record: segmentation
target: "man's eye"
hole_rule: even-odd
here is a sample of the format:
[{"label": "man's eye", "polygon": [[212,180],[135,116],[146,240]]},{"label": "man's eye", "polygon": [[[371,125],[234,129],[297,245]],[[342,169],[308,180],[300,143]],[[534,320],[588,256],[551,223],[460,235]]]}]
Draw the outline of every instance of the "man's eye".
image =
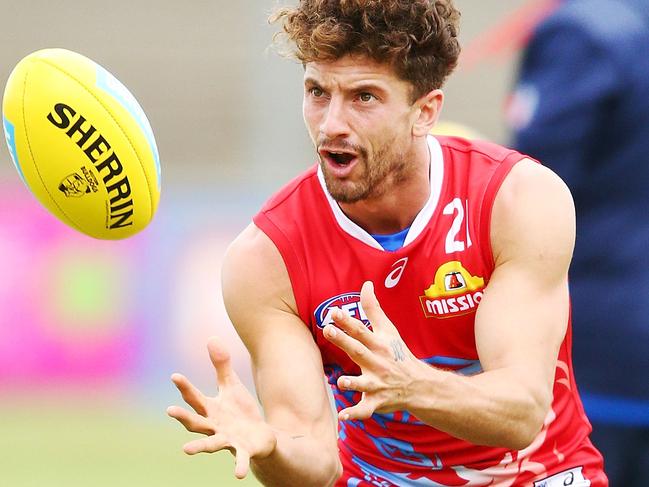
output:
[{"label": "man's eye", "polygon": [[365,92],[359,94],[359,100],[363,102],[369,102],[376,98],[370,93]]},{"label": "man's eye", "polygon": [[324,94],[322,89],[315,87],[309,89],[310,94],[315,97],[319,98],[320,97]]}]

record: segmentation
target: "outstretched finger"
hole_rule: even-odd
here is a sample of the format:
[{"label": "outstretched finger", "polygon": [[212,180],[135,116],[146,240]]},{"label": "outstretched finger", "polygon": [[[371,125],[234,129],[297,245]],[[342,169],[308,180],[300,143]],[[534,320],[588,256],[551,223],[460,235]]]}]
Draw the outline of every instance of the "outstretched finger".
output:
[{"label": "outstretched finger", "polygon": [[360,299],[361,301],[361,305],[369,320],[375,333],[381,329],[385,330],[386,327],[396,329],[383,310],[374,292],[374,284],[370,281],[365,281],[362,286]]},{"label": "outstretched finger", "polygon": [[204,417],[198,414],[193,413],[181,407],[173,406],[167,408],[167,414],[181,423],[188,431],[207,435],[211,435],[215,433],[215,430],[212,424]]},{"label": "outstretched finger", "polygon": [[231,449],[231,444],[223,434],[217,434],[204,438],[203,438],[186,443],[183,447],[183,451],[189,455],[194,455],[200,453],[212,453],[226,449]]},{"label": "outstretched finger", "polygon": [[350,336],[358,340],[372,350],[379,344],[376,335],[361,321],[352,317],[347,313],[340,310],[334,310],[332,317],[336,326],[345,331]]},{"label": "outstretched finger", "polygon": [[209,355],[217,374],[217,380],[220,387],[232,384],[238,382],[238,377],[232,368],[230,354],[220,343],[218,338],[214,337],[208,341],[208,349]]},{"label": "outstretched finger", "polygon": [[200,390],[195,387],[183,374],[174,373],[171,377],[172,382],[176,385],[182,397],[189,406],[191,406],[194,411],[202,416],[206,416],[207,412],[204,403],[205,397]]},{"label": "outstretched finger", "polygon": [[362,343],[356,339],[348,335],[334,325],[326,325],[322,332],[325,338],[341,349],[358,365],[362,368],[373,368],[379,366],[378,361],[374,353],[370,350]]},{"label": "outstretched finger", "polygon": [[337,381],[337,385],[341,390],[363,392],[370,392],[375,390],[376,388],[364,374],[359,376],[343,376],[339,377]]},{"label": "outstretched finger", "polygon": [[250,455],[247,450],[240,447],[236,447],[235,464],[235,477],[239,479],[245,478],[248,473],[250,464]]}]

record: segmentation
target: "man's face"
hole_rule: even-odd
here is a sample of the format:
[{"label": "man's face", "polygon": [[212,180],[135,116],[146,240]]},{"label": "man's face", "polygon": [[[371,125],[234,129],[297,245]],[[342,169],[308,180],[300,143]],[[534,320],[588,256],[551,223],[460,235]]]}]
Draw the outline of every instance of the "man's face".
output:
[{"label": "man's face", "polygon": [[407,178],[410,168],[409,159],[412,153],[414,140],[412,129],[417,113],[410,99],[411,89],[410,84],[398,78],[390,65],[378,63],[365,57],[347,56],[332,62],[313,62],[306,65],[304,80],[303,114],[311,138],[317,150],[328,190],[334,199],[342,203],[351,203],[381,196],[392,187]]}]

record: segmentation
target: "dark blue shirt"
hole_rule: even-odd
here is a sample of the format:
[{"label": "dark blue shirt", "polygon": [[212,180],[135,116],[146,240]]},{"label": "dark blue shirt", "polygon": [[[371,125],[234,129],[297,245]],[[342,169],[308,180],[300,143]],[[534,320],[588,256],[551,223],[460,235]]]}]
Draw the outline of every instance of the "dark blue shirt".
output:
[{"label": "dark blue shirt", "polygon": [[574,362],[579,390],[595,404],[600,399],[618,398],[638,407],[636,421],[649,423],[649,0],[568,0],[539,25],[523,57],[517,93],[521,101],[514,142],[517,149],[536,158],[559,174],[571,188],[577,211],[577,241],[570,276],[570,289],[573,306]]}]

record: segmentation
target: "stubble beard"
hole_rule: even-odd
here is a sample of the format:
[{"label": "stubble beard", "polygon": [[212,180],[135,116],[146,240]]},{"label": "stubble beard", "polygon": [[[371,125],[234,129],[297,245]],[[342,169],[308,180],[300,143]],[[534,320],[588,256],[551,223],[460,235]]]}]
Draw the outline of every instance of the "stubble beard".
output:
[{"label": "stubble beard", "polygon": [[340,180],[332,176],[328,172],[326,165],[321,160],[321,165],[327,189],[332,198],[339,203],[350,204],[365,200],[380,198],[392,187],[407,179],[407,163],[403,153],[399,151],[393,151],[387,145],[375,153],[372,161],[368,163],[368,155],[366,150],[359,150],[356,172],[361,168],[361,173],[355,181]]}]

